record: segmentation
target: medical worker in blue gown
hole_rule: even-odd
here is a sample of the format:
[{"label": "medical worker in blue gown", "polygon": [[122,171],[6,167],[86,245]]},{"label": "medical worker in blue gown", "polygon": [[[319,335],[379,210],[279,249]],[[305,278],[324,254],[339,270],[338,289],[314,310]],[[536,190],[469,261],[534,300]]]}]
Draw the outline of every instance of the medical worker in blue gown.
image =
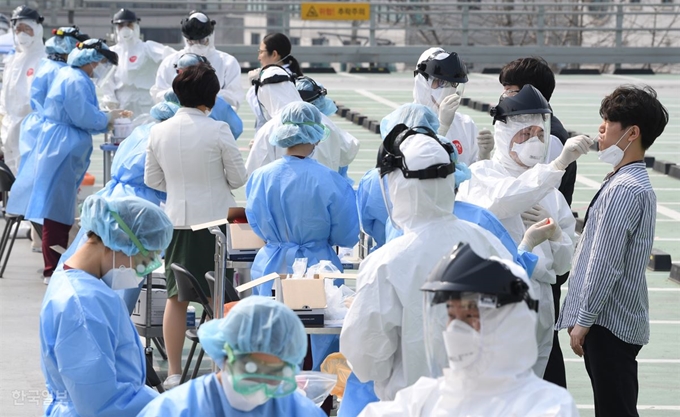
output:
[{"label": "medical worker in blue gown", "polygon": [[[164,102],[157,104],[151,108],[150,115],[154,120],[150,123],[139,126],[120,144],[112,162],[111,174],[113,178],[96,194],[109,199],[130,196],[136,196],[146,200],[158,206],[166,200],[166,193],[150,188],[144,184],[144,169],[146,158],[146,151],[150,130],[156,124],[172,117],[180,107],[174,103]],[[71,255],[87,241],[86,230],[81,228],[78,234],[69,248],[62,256],[59,263],[60,267]],[[123,290],[117,291],[124,300],[129,311],[132,312],[139,296],[142,286]]]},{"label": "medical worker in blue gown", "polygon": [[[254,171],[246,185],[247,206],[246,214],[253,231],[267,243],[256,255],[251,271],[252,280],[274,272],[291,274],[294,258],[308,258],[307,266],[312,266],[323,260],[330,260],[339,270],[343,270],[342,265],[332,246],[351,247],[358,242],[359,231],[354,192],[351,187],[340,175],[310,158],[316,146],[327,134],[328,128],[321,123],[322,115],[316,107],[306,102],[294,102],[285,106],[280,113],[282,124],[269,139],[271,144],[286,149],[285,156]],[[271,296],[272,281],[252,289],[255,294]]]},{"label": "medical worker in blue gown", "polygon": [[[228,124],[235,140],[243,133],[243,122],[231,106],[222,96],[218,95],[213,108],[211,109],[209,117],[217,121],[221,121]],[[202,63],[210,64],[209,60],[203,56],[192,53],[186,53],[180,56],[175,66],[177,73],[179,73],[184,69]],[[179,100],[174,92],[171,90],[164,94],[165,101],[170,101],[179,104]]]},{"label": "medical worker in blue gown", "polygon": [[42,304],[40,316],[41,365],[51,400],[44,413],[49,417],[74,416],[111,417],[134,416],[159,394],[145,385],[146,361],[142,344],[123,302],[113,290],[137,286],[144,276],[160,265],[158,254],[167,247],[172,236],[172,224],[163,210],[151,203],[136,197],[126,197],[107,200],[94,194],[85,200],[81,216],[82,228],[88,231],[88,241],[65,261],[64,268],[53,275]]},{"label": "medical worker in blue gown", "polygon": [[43,219],[42,253],[45,265],[43,275],[47,284],[58,263],[59,254],[50,247],[55,246],[67,247],[69,231],[74,221],[77,190],[89,165],[92,148],[92,134],[104,133],[116,118],[130,115],[125,110],[117,110],[106,113],[99,110],[94,84],[90,78],[107,71],[107,66],[117,63],[117,55],[109,50],[103,40],[90,39],[80,43],[69,55],[66,66],[59,70],[45,99],[42,128],[35,145],[35,161],[31,179],[13,184],[12,195],[30,193],[25,214],[26,219]]},{"label": "medical worker in blue gown", "polygon": [[306,334],[302,323],[292,310],[279,302],[261,297],[249,297],[237,303],[224,319],[211,320],[199,328],[198,335],[202,348],[220,368],[221,372],[213,373],[194,379],[160,395],[139,413],[137,417],[220,417],[224,416],[301,417],[325,416],[322,410],[297,389],[296,375],[307,350]]}]

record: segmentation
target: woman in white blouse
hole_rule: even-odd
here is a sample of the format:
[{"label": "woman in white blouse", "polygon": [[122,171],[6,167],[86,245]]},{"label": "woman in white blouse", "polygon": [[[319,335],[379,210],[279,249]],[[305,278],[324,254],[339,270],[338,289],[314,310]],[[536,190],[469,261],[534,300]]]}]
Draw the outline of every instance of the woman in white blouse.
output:
[{"label": "woman in white blouse", "polygon": [[228,208],[236,205],[231,191],[244,185],[247,179],[244,163],[228,124],[210,119],[208,115],[215,102],[220,86],[217,76],[210,65],[202,63],[181,71],[173,81],[173,89],[182,106],[173,118],[153,127],[150,134],[145,169],[145,183],[150,187],[167,193],[165,211],[174,226],[173,236],[165,255],[165,260],[168,298],[163,321],[163,330],[168,356],[168,377],[164,383],[167,390],[179,384],[181,369],[181,356],[186,328],[186,311],[189,303],[178,301],[176,283],[170,264],[177,263],[187,268],[200,283],[205,293],[210,294],[204,274],[214,269],[214,236],[207,230],[191,231],[190,226],[226,218]]}]

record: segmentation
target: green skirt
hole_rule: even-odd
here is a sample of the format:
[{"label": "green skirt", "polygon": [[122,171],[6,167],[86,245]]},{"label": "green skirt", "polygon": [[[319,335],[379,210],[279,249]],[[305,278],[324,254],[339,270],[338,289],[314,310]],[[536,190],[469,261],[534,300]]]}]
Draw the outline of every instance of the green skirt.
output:
[{"label": "green skirt", "polygon": [[[214,271],[215,267],[214,252],[215,254],[215,236],[207,229],[197,231],[193,231],[189,229],[174,229],[172,239],[165,253],[165,272],[168,298],[178,295],[178,291],[173,271],[170,266],[173,262],[181,265],[185,268],[196,278],[207,297],[210,297],[210,291],[205,276],[206,272]],[[220,228],[225,232],[225,226]]]}]

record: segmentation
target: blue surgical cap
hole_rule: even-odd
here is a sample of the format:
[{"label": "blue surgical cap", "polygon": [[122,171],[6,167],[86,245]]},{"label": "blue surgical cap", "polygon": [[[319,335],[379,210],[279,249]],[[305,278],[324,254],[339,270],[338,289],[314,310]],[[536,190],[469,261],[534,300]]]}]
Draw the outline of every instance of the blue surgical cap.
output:
[{"label": "blue surgical cap", "polygon": [[[47,54],[59,54],[64,55],[68,54],[75,48],[78,41],[75,37],[71,36],[53,36],[45,42],[45,48]],[[77,29],[73,27],[60,27],[57,31],[61,31],[66,34],[69,33],[77,32]]]},{"label": "blue surgical cap", "polygon": [[179,100],[177,96],[174,92],[175,91],[169,90],[171,91],[167,91],[164,95],[164,100],[167,102],[171,102],[179,105]]},{"label": "blue surgical cap", "polygon": [[[98,62],[106,58],[102,54],[91,48],[82,48],[84,49],[74,48],[69,54],[67,62],[69,66],[76,67],[81,67],[90,63],[94,62]],[[92,38],[82,42],[87,45],[91,45],[96,43],[100,41],[102,42],[102,48],[109,50],[108,46],[99,39]]]},{"label": "blue surgical cap", "polygon": [[215,319],[201,325],[198,331],[199,340],[205,352],[221,367],[226,356],[225,343],[236,354],[264,353],[278,357],[283,361],[293,365],[299,365],[307,354],[307,337],[301,321],[293,311],[282,303],[264,297],[252,296],[239,301],[230,311],[224,319]]},{"label": "blue surgical cap", "polygon": [[439,124],[438,115],[427,107],[420,104],[411,103],[402,105],[382,119],[380,126],[380,133],[383,140],[395,126],[402,123],[411,128],[418,126],[428,127],[436,133],[439,128]]},{"label": "blue surgical cap", "polygon": [[275,146],[286,148],[302,144],[315,144],[327,138],[329,134],[328,127],[322,123],[322,115],[318,109],[312,104],[300,101],[287,104],[281,111],[280,115],[282,126],[276,129],[269,139],[270,143]]},{"label": "blue surgical cap", "polygon": [[177,103],[165,101],[157,104],[152,107],[150,111],[150,116],[156,120],[163,121],[168,119],[174,116],[177,111],[180,107]]},{"label": "blue surgical cap", "polygon": [[[333,101],[329,99],[326,95],[322,95],[310,102],[312,104],[319,109],[320,112],[327,116],[331,116],[337,112],[337,107]],[[306,78],[301,78],[296,81],[296,87],[298,91],[314,91],[314,85],[310,79]],[[323,88],[323,86],[319,84],[316,86]]]},{"label": "blue surgical cap", "polygon": [[184,53],[179,59],[175,65],[176,70],[187,68],[198,64],[203,62],[209,64],[209,61],[203,56],[198,55],[193,53]]},{"label": "blue surgical cap", "polygon": [[87,231],[91,231],[101,238],[104,246],[115,251],[121,251],[129,256],[133,256],[141,252],[132,239],[112,213],[117,213],[126,226],[146,250],[153,251],[158,251],[166,249],[170,242],[173,232],[173,225],[163,210],[149,201],[133,196],[118,198],[105,198],[96,194],[88,197],[83,204],[81,215],[81,227]]}]

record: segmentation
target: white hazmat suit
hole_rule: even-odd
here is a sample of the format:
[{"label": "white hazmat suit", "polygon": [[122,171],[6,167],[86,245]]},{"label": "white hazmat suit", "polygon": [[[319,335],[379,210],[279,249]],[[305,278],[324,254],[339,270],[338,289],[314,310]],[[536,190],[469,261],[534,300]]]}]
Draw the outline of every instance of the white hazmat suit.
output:
[{"label": "white hazmat suit", "polygon": [[[459,161],[467,164],[468,166],[477,161],[479,157],[479,150],[477,142],[478,129],[476,125],[470,117],[457,111],[456,112],[450,127],[444,136],[457,147],[459,155]],[[417,74],[414,80],[413,97],[415,103],[424,105],[431,109],[435,114],[439,114],[439,105],[445,97],[439,97],[436,90],[432,89],[431,85],[432,81],[427,79],[421,74]],[[439,48],[430,48],[421,55],[418,61],[418,65],[434,55],[434,59],[444,59],[450,55]]]},{"label": "white hazmat suit", "polygon": [[14,174],[17,175],[20,159],[19,145],[21,121],[33,111],[30,105],[30,95],[31,85],[41,60],[46,56],[43,40],[43,26],[35,21],[28,19],[22,19],[13,22],[14,26],[21,24],[26,24],[34,30],[32,38],[24,32],[14,35],[14,40],[16,52],[8,57],[4,67],[2,89],[0,93],[0,115],[2,115],[2,124],[0,130],[2,141],[5,162]]},{"label": "white hazmat suit", "polygon": [[[287,104],[303,101],[294,83],[285,81],[260,86],[257,93],[259,101],[267,114],[272,117],[257,132],[245,165],[248,176],[257,169],[282,157],[286,153],[286,149],[277,147],[269,143],[269,139],[276,129],[281,126],[280,112]],[[329,129],[329,136],[317,145],[311,157],[332,170],[337,172],[340,167],[348,166],[355,158],[359,150],[359,142],[356,138],[339,128],[326,116],[322,114],[322,123]],[[277,67],[270,67],[263,72],[261,79],[263,80],[276,75],[287,75],[284,69]]]},{"label": "white hazmat suit", "polygon": [[[557,188],[565,171],[557,169],[554,164],[536,164],[531,168],[521,167],[510,155],[513,136],[522,129],[540,124],[541,115],[520,115],[522,121],[515,121],[509,115],[507,123],[499,121],[495,123],[495,152],[491,160],[479,161],[471,166],[472,179],[462,184],[457,195],[457,199],[484,207],[496,215],[516,242],[520,243],[528,226],[523,221],[522,214],[538,207],[542,208],[543,218],[549,217],[556,221],[560,229],[551,240],[547,240],[535,247],[533,251],[539,259],[531,278],[539,300],[538,323],[536,330],[538,346],[538,359],[534,368],[537,375],[542,378],[552,348],[554,317],[555,313],[552,292],[550,285],[556,283],[556,275],[562,275],[570,270],[575,241],[575,219],[566,201]],[[539,144],[543,148],[540,161],[545,157],[545,145]]]},{"label": "white hazmat suit", "polygon": [[442,377],[435,379],[424,377],[411,386],[398,392],[394,401],[373,403],[364,409],[360,417],[404,416],[413,417],[443,416],[506,417],[574,417],[579,415],[573,400],[567,390],[539,378],[531,371],[537,356],[537,347],[533,334],[537,315],[522,301],[481,313],[480,335],[478,345],[480,349],[478,359],[464,369],[445,369]]},{"label": "white hazmat suit", "polygon": [[[424,345],[423,314],[423,295],[419,290],[438,261],[460,242],[467,242],[481,256],[498,256],[512,261],[512,256],[494,235],[474,224],[458,219],[452,214],[455,197],[455,174],[433,179],[406,179],[400,169],[387,174],[389,194],[393,207],[391,221],[404,230],[404,235],[391,241],[367,257],[361,264],[357,284],[357,293],[346,317],[340,339],[340,351],[347,359],[357,377],[363,382],[374,381],[375,393],[383,401],[393,399],[398,391],[415,383],[420,377],[430,375]],[[445,164],[451,161],[450,156],[434,138],[420,134],[406,137],[400,147],[409,170],[419,170],[438,164]]]},{"label": "white hazmat suit", "polygon": [[126,27],[116,28],[117,43],[110,49],[118,54],[119,62],[112,73],[100,86],[103,92],[102,103],[105,108],[112,109],[124,109],[132,111],[136,117],[149,112],[151,107],[155,104],[149,93],[154,84],[157,71],[161,62],[176,51],[169,47],[153,41],[141,41],[140,36],[140,28],[138,23],[133,23],[133,28]]},{"label": "white hazmat suit", "polygon": [[225,99],[230,105],[237,110],[244,96],[240,75],[241,73],[240,65],[236,59],[230,54],[217,50],[214,45],[214,34],[209,36],[209,42],[207,46],[199,45],[189,45],[185,38],[185,47],[181,50],[170,55],[165,58],[158,69],[154,86],[150,90],[151,95],[155,103],[163,102],[165,93],[172,90],[172,83],[177,74],[176,70],[174,66],[182,55],[186,53],[193,53],[206,57],[213,68],[214,68],[219,81],[221,90],[218,95]]}]

